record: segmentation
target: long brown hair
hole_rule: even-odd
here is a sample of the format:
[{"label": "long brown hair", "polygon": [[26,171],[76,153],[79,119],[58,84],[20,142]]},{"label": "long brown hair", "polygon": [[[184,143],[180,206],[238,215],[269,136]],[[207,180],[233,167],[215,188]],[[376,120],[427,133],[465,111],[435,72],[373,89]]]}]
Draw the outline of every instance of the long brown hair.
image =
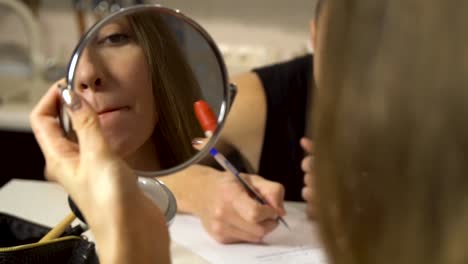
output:
[{"label": "long brown hair", "polygon": [[201,93],[199,85],[189,64],[184,54],[180,48],[171,30],[159,14],[151,10],[130,15],[130,22],[139,42],[143,46],[149,63],[158,121],[152,137],[156,145],[160,165],[162,169],[173,167],[191,158],[195,152],[191,144],[193,138],[204,136],[193,112],[193,103],[201,98]]},{"label": "long brown hair", "polygon": [[322,12],[328,12],[327,20],[320,24],[323,34],[320,66],[321,70],[315,102],[314,138],[316,142],[316,184],[318,199],[318,215],[324,241],[331,263],[379,264],[388,263],[468,263],[468,146],[468,36],[466,32],[468,24],[468,2],[451,0],[348,0],[344,1],[326,0]]}]

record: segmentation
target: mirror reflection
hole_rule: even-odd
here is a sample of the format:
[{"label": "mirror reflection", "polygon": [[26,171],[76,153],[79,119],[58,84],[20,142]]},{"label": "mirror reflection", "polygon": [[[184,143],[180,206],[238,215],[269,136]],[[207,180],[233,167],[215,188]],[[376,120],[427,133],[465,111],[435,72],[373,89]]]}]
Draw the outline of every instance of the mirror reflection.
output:
[{"label": "mirror reflection", "polygon": [[224,67],[213,47],[194,25],[174,12],[162,11],[159,7],[117,16],[93,27],[84,39],[82,44],[83,48],[73,74],[72,88],[80,94],[98,113],[103,132],[116,153],[125,159],[132,168],[142,171],[155,171],[173,168],[193,158],[198,152],[192,145],[192,139],[204,137],[204,132],[194,112],[194,103],[200,100],[204,100],[215,114],[215,118],[219,119],[226,92]]}]

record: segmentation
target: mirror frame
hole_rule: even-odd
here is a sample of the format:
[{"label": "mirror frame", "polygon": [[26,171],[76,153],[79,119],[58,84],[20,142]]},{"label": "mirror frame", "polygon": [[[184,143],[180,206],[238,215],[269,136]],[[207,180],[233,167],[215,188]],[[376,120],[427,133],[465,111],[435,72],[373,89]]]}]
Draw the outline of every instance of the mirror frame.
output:
[{"label": "mirror frame", "polygon": [[[173,9],[161,6],[160,4],[140,4],[123,8],[115,12],[110,14],[99,21],[90,28],[80,40],[74,51],[68,66],[67,75],[67,89],[74,90],[73,85],[75,77],[75,70],[82,53],[92,39],[101,27],[113,19],[143,11],[154,10],[180,19],[191,26],[207,41],[211,49],[214,53],[218,62],[221,71],[223,84],[223,98],[218,118],[218,124],[216,129],[204,148],[197,153],[191,158],[176,166],[166,169],[154,171],[142,171],[133,169],[137,176],[150,177],[162,176],[174,173],[186,168],[191,165],[196,163],[208,154],[210,149],[214,146],[219,137],[222,128],[223,128],[226,117],[234,99],[238,88],[233,84],[229,83],[228,79],[228,75],[225,63],[221,53],[211,36],[196,22],[182,13],[177,9]],[[65,130],[72,128],[71,123],[69,118],[63,118],[62,122],[64,123]]]}]

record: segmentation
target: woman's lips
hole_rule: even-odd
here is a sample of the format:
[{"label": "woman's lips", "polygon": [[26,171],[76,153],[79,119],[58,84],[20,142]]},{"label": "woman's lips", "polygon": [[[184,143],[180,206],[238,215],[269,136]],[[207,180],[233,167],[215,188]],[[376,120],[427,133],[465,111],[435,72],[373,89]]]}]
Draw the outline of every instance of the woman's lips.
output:
[{"label": "woman's lips", "polygon": [[105,114],[116,111],[120,111],[125,109],[129,107],[113,107],[111,108],[106,108],[98,112],[98,115]]},{"label": "woman's lips", "polygon": [[107,108],[98,112],[98,115],[101,122],[107,122],[107,120],[110,120],[118,117],[124,112],[128,111],[129,109],[129,107],[125,106],[123,107],[117,107]]}]

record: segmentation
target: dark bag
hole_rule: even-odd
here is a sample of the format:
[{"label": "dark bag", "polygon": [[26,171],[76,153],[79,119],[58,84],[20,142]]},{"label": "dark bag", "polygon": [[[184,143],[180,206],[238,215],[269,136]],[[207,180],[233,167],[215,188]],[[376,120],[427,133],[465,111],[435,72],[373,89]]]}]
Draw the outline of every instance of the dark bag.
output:
[{"label": "dark bag", "polygon": [[51,228],[14,216],[0,212],[0,264],[16,264],[20,263],[41,264],[48,263],[52,264],[56,263],[65,264],[63,263],[82,264],[99,264],[94,243],[89,241],[81,235],[84,231],[82,227],[68,228],[61,237],[45,242],[38,242]]}]

